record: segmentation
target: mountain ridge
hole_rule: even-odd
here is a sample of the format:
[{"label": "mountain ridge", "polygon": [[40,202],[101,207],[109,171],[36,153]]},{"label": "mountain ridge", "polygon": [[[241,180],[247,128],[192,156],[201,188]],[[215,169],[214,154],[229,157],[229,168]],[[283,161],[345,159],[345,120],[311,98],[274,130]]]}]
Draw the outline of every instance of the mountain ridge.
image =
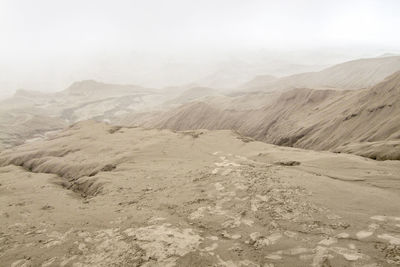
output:
[{"label": "mountain ridge", "polygon": [[340,89],[351,90],[371,87],[381,81],[386,77],[400,70],[400,56],[388,56],[390,57],[367,58],[354,60],[338,64],[317,72],[300,73],[270,81],[262,85],[260,84],[256,87],[250,87],[246,90],[259,90],[263,91],[286,90],[296,88],[317,88]]},{"label": "mountain ridge", "polygon": [[[380,83],[369,89],[349,90],[323,90],[302,88],[265,95],[266,104],[260,108],[239,110],[235,109],[234,101],[245,99],[246,95],[235,98],[230,98],[232,104],[220,109],[217,100],[205,102],[199,101],[186,104],[168,111],[155,114],[138,124],[148,127],[165,128],[176,130],[205,129],[215,130],[222,129],[233,129],[244,135],[273,144],[321,150],[327,150],[334,149],[348,142],[368,142],[400,139],[400,92],[400,72],[396,72]],[[386,159],[386,156],[382,155],[381,159]]]}]

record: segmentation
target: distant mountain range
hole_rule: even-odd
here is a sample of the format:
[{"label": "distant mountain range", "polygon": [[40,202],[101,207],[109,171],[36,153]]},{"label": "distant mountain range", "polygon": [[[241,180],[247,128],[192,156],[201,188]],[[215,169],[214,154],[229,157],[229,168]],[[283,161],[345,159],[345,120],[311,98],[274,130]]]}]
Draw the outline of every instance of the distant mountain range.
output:
[{"label": "distant mountain range", "polygon": [[333,150],[337,152],[349,152],[379,159],[398,159],[399,154],[390,149],[384,149],[390,140],[391,147],[397,148],[397,143],[400,138],[400,72],[400,56],[390,56],[355,60],[333,66],[318,72],[310,72],[279,78],[269,75],[258,76],[233,91],[222,91],[214,88],[191,85],[160,90],[132,85],[107,84],[91,80],[77,82],[61,92],[53,93],[43,93],[20,90],[11,98],[0,102],[0,121],[5,125],[13,125],[13,127],[3,127],[0,136],[0,145],[7,147],[20,144],[30,138],[42,138],[46,132],[56,130],[81,120],[93,119],[114,124],[131,125],[179,130],[202,129],[228,129],[237,131],[243,135],[274,144],[321,150]]},{"label": "distant mountain range", "polygon": [[259,76],[243,85],[245,89],[253,91],[272,91],[277,90],[298,88],[331,89],[347,89],[351,90],[371,87],[396,71],[400,69],[400,56],[388,56],[384,57],[372,58],[355,60],[336,65],[320,71],[297,74],[276,79],[266,79],[262,80]]},{"label": "distant mountain range", "polygon": [[[318,73],[297,75],[320,77],[309,84],[331,84],[331,86],[319,86],[315,88],[302,88],[303,79],[297,80],[292,76],[281,80],[299,81],[299,88],[291,89],[284,87],[277,88],[272,92],[259,92],[236,94],[229,96],[218,96],[204,100],[192,101],[181,106],[166,111],[134,116],[132,121],[124,123],[137,124],[152,128],[166,128],[176,130],[203,129],[233,129],[246,136],[274,144],[321,150],[334,150],[338,152],[345,151],[380,159],[400,159],[399,149],[400,139],[400,72],[392,73],[400,68],[400,57],[388,57],[386,58],[359,60],[338,65]],[[373,82],[386,73],[391,75],[373,87]],[[366,151],[365,147],[359,143],[368,144],[373,142],[374,152]],[[387,141],[391,141],[392,146],[397,151],[382,149]],[[364,152],[353,149],[356,142],[362,148]],[[350,77],[344,77],[347,70]],[[367,89],[356,89],[357,84],[362,88]],[[340,87],[333,89],[333,84]],[[360,77],[357,81],[353,77]],[[322,77],[326,78],[325,82]]]}]

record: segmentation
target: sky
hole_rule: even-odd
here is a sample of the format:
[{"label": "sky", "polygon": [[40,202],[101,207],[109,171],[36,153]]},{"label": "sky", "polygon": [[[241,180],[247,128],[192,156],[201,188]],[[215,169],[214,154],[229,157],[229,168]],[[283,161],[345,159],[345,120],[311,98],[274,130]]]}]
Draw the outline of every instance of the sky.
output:
[{"label": "sky", "polygon": [[[293,64],[330,64],[334,62],[333,55],[338,55],[338,60],[384,52],[398,52],[400,48],[400,36],[397,31],[400,24],[400,0],[337,0],[333,1],[301,0],[272,1],[264,0],[112,0],[0,0],[0,93],[8,93],[20,87],[37,90],[58,90],[77,79],[98,79],[111,82],[152,84],[151,76],[154,72],[154,85],[161,86],[187,82],[207,73],[204,69],[218,69],[217,65],[228,62],[231,58],[250,61],[262,53],[265,58],[276,53],[288,62],[294,51],[300,51],[295,58]],[[315,50],[316,60],[306,60],[306,55],[311,56]],[[168,77],[176,77],[168,82]]]}]

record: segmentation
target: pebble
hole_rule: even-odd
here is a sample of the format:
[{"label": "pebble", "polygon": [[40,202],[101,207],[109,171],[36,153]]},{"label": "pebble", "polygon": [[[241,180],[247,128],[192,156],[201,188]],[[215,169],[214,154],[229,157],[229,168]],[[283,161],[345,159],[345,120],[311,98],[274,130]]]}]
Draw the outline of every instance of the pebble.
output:
[{"label": "pebble", "polygon": [[352,243],[348,244],[348,247],[353,250],[357,249],[355,248],[357,247],[353,244]]},{"label": "pebble", "polygon": [[385,216],[380,215],[376,215],[369,218],[371,218],[373,220],[383,221],[381,222],[386,221],[387,217]]},{"label": "pebble", "polygon": [[335,238],[329,237],[328,238],[321,240],[318,244],[326,246],[329,246],[338,242],[339,241]]},{"label": "pebble", "polygon": [[220,183],[216,183],[215,186],[215,187],[217,191],[221,191],[224,190],[224,185],[223,187]]},{"label": "pebble", "polygon": [[356,251],[349,249],[341,247],[335,247],[331,249],[331,250],[338,254],[342,255],[347,261],[355,261],[363,258],[367,258],[367,256]]},{"label": "pebble", "polygon": [[338,238],[342,238],[343,239],[348,238],[351,236],[347,233],[343,232],[344,233],[341,233],[335,236]]},{"label": "pebble", "polygon": [[395,237],[388,234],[384,234],[376,236],[381,239],[387,240],[390,244],[396,245],[400,245],[400,237]]},{"label": "pebble", "polygon": [[271,254],[264,257],[267,259],[274,260],[281,260],[282,258],[282,256],[274,254]]},{"label": "pebble", "polygon": [[358,239],[363,239],[368,237],[372,235],[373,233],[374,232],[367,231],[361,230],[363,231],[359,231],[356,235]]}]

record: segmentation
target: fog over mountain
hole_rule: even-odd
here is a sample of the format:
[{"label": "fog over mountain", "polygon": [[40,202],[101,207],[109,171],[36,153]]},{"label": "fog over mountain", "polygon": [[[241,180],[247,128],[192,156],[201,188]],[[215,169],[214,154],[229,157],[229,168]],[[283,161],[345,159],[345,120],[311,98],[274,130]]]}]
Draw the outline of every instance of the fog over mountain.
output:
[{"label": "fog over mountain", "polygon": [[300,266],[323,267],[383,267],[400,265],[400,36],[400,2],[396,0],[341,0],[333,1],[299,0],[270,1],[260,0],[167,0],[59,0],[0,0],[0,266],[21,267],[110,267],[192,266],[197,267],[283,267]]},{"label": "fog over mountain", "polygon": [[232,87],[257,75],[268,74],[278,76],[317,70],[330,65],[357,58],[378,56],[385,53],[399,53],[400,41],[395,29],[400,20],[394,11],[400,7],[398,1],[354,1],[350,4],[344,0],[327,3],[311,0],[301,0],[277,2],[256,0],[249,3],[241,1],[192,1],[174,0],[166,2],[154,0],[146,1],[67,1],[57,2],[48,0],[30,1],[15,1],[1,0],[0,5],[0,74],[0,88],[2,95],[10,95],[15,90],[21,88],[30,90],[59,91],[78,80],[94,79],[110,83],[135,84],[151,87],[162,87],[196,83],[201,86],[211,86]]}]

